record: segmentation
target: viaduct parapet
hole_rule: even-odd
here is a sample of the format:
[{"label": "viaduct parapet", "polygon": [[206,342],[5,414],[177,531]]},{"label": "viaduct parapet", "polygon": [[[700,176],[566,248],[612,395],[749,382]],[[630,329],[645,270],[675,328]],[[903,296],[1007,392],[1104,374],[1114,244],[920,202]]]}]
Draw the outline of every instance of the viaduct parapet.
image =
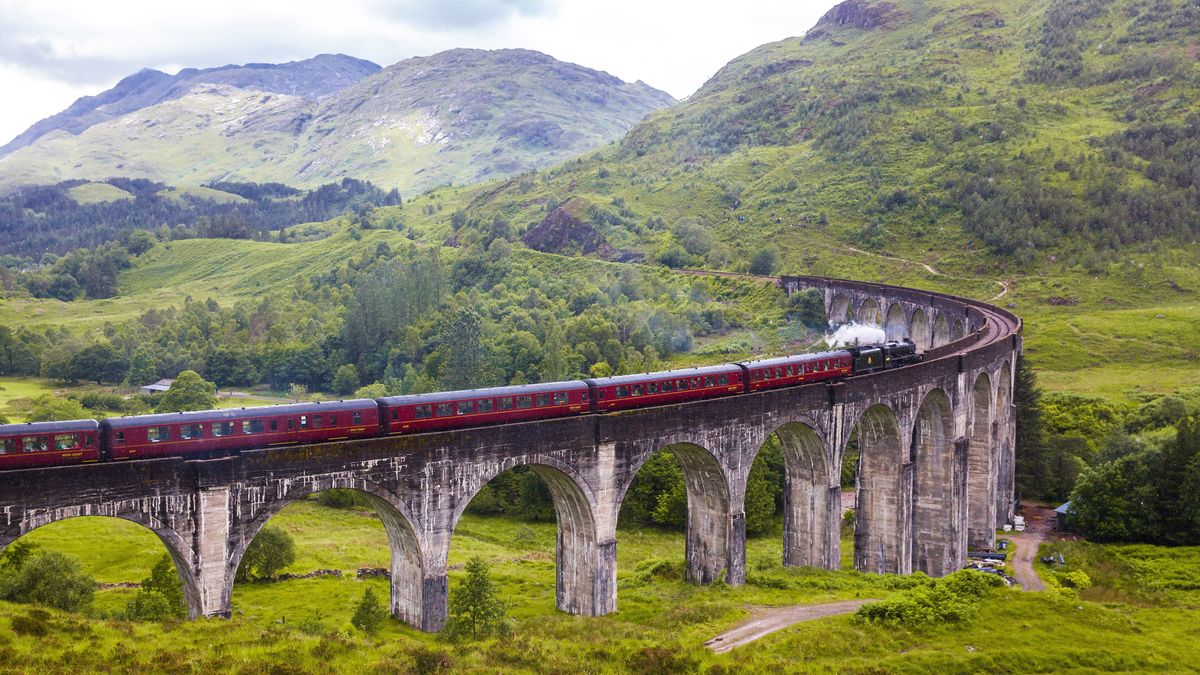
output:
[{"label": "viaduct parapet", "polygon": [[421,630],[438,631],[447,619],[447,561],[454,527],[473,496],[492,478],[516,466],[530,466],[549,486],[557,516],[557,607],[564,612],[593,616],[616,611],[617,518],[624,495],[641,465],[656,451],[669,447],[683,466],[688,502],[686,549],[688,578],[695,582],[745,583],[744,495],[752,460],[772,433],[782,441],[786,465],[784,565],[839,567],[840,475],[850,447],[858,452],[854,565],[863,572],[948,574],[964,565],[968,547],[991,545],[995,528],[1011,518],[1014,472],[1013,366],[1020,347],[1020,320],[1003,310],[963,298],[885,285],[788,275],[778,281],[788,292],[817,288],[831,320],[879,323],[891,337],[912,336],[927,356],[918,364],[843,381],[608,414],[416,435],[261,450],[210,460],[165,459],[0,472],[0,549],[36,527],[77,516],[112,516],[139,523],[157,534],[175,561],[192,616],[229,616],[235,572],[250,541],[271,517],[292,502],[330,488],[353,488],[365,494],[383,521],[391,549],[391,612]]}]

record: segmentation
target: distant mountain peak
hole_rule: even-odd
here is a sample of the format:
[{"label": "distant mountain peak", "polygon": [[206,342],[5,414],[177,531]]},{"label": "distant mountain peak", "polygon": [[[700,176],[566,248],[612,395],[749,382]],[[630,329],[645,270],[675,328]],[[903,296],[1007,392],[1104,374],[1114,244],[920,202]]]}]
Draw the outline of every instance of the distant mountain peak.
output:
[{"label": "distant mountain peak", "polygon": [[144,68],[122,79],[110,89],[93,96],[81,97],[64,111],[39,121],[0,149],[0,157],[31,144],[51,131],[60,130],[77,135],[96,125],[122,115],[186,95],[196,83],[224,84],[247,89],[315,98],[327,96],[379,71],[382,67],[369,61],[341,54],[322,54],[312,58],[279,64],[255,63],[240,65],[231,64],[207,69],[185,68],[173,76],[151,68]]}]

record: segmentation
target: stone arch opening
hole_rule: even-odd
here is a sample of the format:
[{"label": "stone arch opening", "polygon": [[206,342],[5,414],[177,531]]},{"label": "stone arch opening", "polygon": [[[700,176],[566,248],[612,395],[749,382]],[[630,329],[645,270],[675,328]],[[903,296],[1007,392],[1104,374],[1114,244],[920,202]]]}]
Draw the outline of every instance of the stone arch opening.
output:
[{"label": "stone arch opening", "polygon": [[[648,494],[667,492],[659,502],[659,517],[656,524],[678,527],[682,519],[685,532],[686,579],[691,582],[705,584],[724,578],[728,583],[741,583],[740,566],[735,566],[733,557],[735,544],[740,557],[742,541],[733,541],[734,530],[742,535],[744,530],[733,523],[734,519],[744,519],[744,514],[732,514],[730,489],[724,472],[714,455],[704,447],[690,442],[678,442],[666,445],[649,454],[638,464],[635,474],[620,495],[621,520],[627,522],[635,518],[638,502]],[[647,470],[660,469],[676,461],[680,474],[669,478],[660,485],[649,485],[646,476]],[[682,495],[678,479],[682,476]]]},{"label": "stone arch opening", "polygon": [[[198,618],[204,611],[198,583],[191,566],[191,552],[187,542],[174,531],[140,519],[117,515],[99,515],[82,514],[48,520],[17,536],[0,537],[0,552],[17,541],[28,541],[42,550],[58,551],[80,560],[92,576],[102,583],[138,583],[148,576],[164,551],[171,557],[183,592],[189,618]],[[136,551],[133,566],[128,556],[131,551]]]},{"label": "stone arch opening", "polygon": [[[236,542],[227,561],[224,608],[231,608],[236,576],[248,547],[264,526],[278,516],[286,518],[292,514],[285,512],[315,505],[307,498],[328,495],[335,491],[351,495],[354,502],[367,507],[378,517],[378,526],[373,520],[363,519],[348,526],[365,530],[355,535],[347,531],[347,523],[331,529],[339,537],[356,537],[379,547],[378,562],[386,561],[390,580],[389,603],[392,616],[411,626],[424,630],[439,630],[444,619],[426,611],[427,567],[424,560],[422,544],[409,516],[402,512],[400,503],[379,487],[364,481],[344,481],[304,483],[281,499],[268,503],[232,539]],[[375,567],[375,559],[350,558],[325,539],[304,539],[295,541],[296,547],[317,552],[318,568],[355,572],[359,566]],[[381,524],[383,537],[374,538],[369,530],[377,530]],[[310,517],[306,514],[295,514],[298,518]]]},{"label": "stone arch opening", "polygon": [[854,432],[858,440],[859,451],[854,538],[854,567],[860,571],[880,573],[906,573],[910,567],[910,555],[907,549],[906,524],[908,520],[906,500],[906,464],[897,417],[887,405],[877,404],[868,408],[859,419]]},{"label": "stone arch opening", "polygon": [[828,321],[833,324],[840,324],[848,322],[851,318],[851,305],[849,296],[841,294],[836,294],[832,300],[828,314]]},{"label": "stone arch opening", "polygon": [[923,352],[929,350],[932,345],[932,337],[931,328],[927,313],[921,308],[916,308],[913,313],[910,324],[909,334],[916,345],[918,350]]},{"label": "stone arch opening", "polygon": [[[486,490],[513,490],[504,487],[506,481],[518,480],[525,482],[518,490],[524,494],[519,497],[501,492],[499,498],[502,503],[513,504],[515,500],[525,499],[519,507],[527,511],[526,517],[539,518],[547,497],[556,523],[555,550],[556,571],[555,594],[556,607],[565,613],[593,616],[615,611],[615,580],[612,576],[612,568],[599,565],[603,552],[614,547],[611,541],[602,543],[594,510],[594,497],[586,486],[560,467],[538,462],[507,466],[473,492],[470,498],[463,501],[454,517],[454,529],[457,530],[461,516]],[[539,497],[535,491],[545,489],[545,497]],[[500,509],[494,513],[506,513]]]},{"label": "stone arch opening", "polygon": [[971,392],[971,412],[970,416],[967,479],[968,525],[968,543],[971,548],[991,547],[994,540],[996,494],[995,489],[997,485],[992,420],[991,383],[987,373],[981,373],[975,380]]},{"label": "stone arch opening", "polygon": [[857,314],[857,321],[862,324],[873,325],[880,325],[882,321],[881,309],[877,301],[872,298],[866,298],[860,305]]},{"label": "stone arch opening", "polygon": [[783,564],[787,566],[807,566],[836,570],[839,565],[840,556],[839,535],[840,507],[840,489],[837,476],[833,475],[824,440],[812,426],[803,422],[790,422],[778,428],[773,435],[781,445],[785,472],[783,496],[784,531]]},{"label": "stone arch opening", "polygon": [[956,470],[956,455],[953,440],[953,415],[950,400],[943,390],[935,389],[926,395],[915,417],[910,443],[910,455],[913,459],[912,504],[912,569],[934,576],[942,576],[960,568],[965,559],[960,540],[961,522],[958,505],[961,493],[957,478],[963,473]]},{"label": "stone arch opening", "polygon": [[997,486],[993,527],[1002,527],[1013,515],[1013,504],[1010,498],[1015,492],[1015,466],[1012,445],[1015,441],[1011,436],[1013,425],[1011,421],[1012,407],[1012,386],[1010,364],[1006,361],[997,373],[996,392],[996,403],[992,419],[992,435],[994,454],[999,465],[996,475]]},{"label": "stone arch opening", "polygon": [[937,348],[949,343],[951,340],[950,327],[945,315],[939,312],[933,324],[931,342],[932,348]]},{"label": "stone arch opening", "polygon": [[907,319],[903,305],[897,301],[888,308],[884,324],[885,336],[887,340],[900,340],[908,336]]},{"label": "stone arch opening", "polygon": [[950,341],[953,342],[966,337],[966,325],[962,318],[956,318],[952,325],[950,333]]}]

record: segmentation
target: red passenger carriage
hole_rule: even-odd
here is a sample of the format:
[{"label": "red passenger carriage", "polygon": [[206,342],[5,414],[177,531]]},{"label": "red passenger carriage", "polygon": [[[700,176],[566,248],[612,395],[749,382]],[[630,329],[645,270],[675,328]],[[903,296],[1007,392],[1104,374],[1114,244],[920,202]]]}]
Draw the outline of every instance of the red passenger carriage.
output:
[{"label": "red passenger carriage", "polygon": [[385,422],[384,427],[389,434],[411,433],[584,414],[590,412],[589,393],[587,385],[579,381],[572,381],[390,397],[376,399]]},{"label": "red passenger carriage", "polygon": [[115,460],[227,452],[280,445],[375,437],[379,435],[378,407],[371,398],[345,401],[304,403],[263,407],[160,414],[108,419],[100,423],[111,458]]},{"label": "red passenger carriage", "polygon": [[839,350],[834,351],[790,356],[752,361],[740,362],[747,370],[749,381],[748,391],[757,391],[771,388],[791,386],[852,375],[852,356],[849,351]]},{"label": "red passenger carriage", "polygon": [[592,389],[597,412],[666,404],[703,398],[740,393],[744,391],[743,369],[735,364],[664,371],[590,379],[585,381]]},{"label": "red passenger carriage", "polygon": [[0,470],[94,462],[100,460],[99,424],[94,420],[66,421],[0,425]]}]

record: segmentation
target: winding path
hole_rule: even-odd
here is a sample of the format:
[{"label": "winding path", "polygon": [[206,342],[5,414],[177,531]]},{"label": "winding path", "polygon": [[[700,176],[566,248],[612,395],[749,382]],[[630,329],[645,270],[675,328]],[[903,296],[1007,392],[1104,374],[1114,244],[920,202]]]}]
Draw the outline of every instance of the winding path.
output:
[{"label": "winding path", "polygon": [[876,601],[872,599],[857,599],[816,605],[794,605],[774,608],[759,612],[744,623],[709,640],[704,644],[717,653],[723,653],[758,639],[771,633],[801,622],[832,616],[851,613],[866,603]]}]

